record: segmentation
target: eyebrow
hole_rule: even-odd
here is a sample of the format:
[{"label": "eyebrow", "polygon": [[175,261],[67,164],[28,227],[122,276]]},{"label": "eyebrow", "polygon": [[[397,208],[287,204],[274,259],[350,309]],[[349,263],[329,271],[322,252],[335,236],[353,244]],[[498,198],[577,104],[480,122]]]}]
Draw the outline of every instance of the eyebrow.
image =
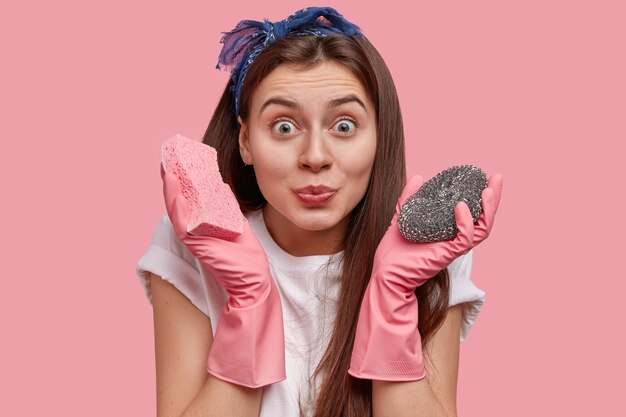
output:
[{"label": "eyebrow", "polygon": [[[301,110],[301,106],[296,102],[288,99],[277,97],[273,97],[265,101],[261,107],[259,114],[263,112],[265,108],[272,104],[280,105],[296,110]],[[329,106],[334,108],[346,103],[355,102],[361,106],[366,113],[367,113],[366,107],[362,101],[354,94],[349,94],[349,95],[329,101]]]}]

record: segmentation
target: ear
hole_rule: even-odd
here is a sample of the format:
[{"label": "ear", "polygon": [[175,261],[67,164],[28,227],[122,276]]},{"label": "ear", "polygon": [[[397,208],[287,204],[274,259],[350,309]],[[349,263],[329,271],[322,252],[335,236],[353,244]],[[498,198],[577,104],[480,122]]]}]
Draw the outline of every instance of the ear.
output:
[{"label": "ear", "polygon": [[239,138],[238,138],[240,154],[243,161],[246,162],[246,156],[248,156],[248,161],[252,162],[251,161],[251,157],[249,141],[248,134],[248,126],[241,118],[241,116],[238,116],[238,121],[240,125]]}]

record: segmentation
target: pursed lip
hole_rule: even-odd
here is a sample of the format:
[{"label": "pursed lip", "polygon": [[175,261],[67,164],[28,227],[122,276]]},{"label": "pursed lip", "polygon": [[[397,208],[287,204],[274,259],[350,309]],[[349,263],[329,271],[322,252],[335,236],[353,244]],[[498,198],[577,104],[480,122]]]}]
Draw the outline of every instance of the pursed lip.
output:
[{"label": "pursed lip", "polygon": [[304,204],[309,207],[321,206],[326,204],[337,194],[337,190],[324,185],[311,185],[293,190],[298,199]]},{"label": "pursed lip", "polygon": [[329,193],[337,191],[336,190],[336,189],[323,185],[308,185],[310,186],[303,187],[296,189],[293,191],[299,194],[309,194],[316,195]]}]

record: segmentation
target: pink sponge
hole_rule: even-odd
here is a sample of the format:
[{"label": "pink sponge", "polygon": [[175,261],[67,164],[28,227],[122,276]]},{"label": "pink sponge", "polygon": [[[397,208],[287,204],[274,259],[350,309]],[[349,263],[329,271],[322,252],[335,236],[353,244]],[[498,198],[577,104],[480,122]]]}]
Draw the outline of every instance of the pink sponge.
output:
[{"label": "pink sponge", "polygon": [[178,178],[182,193],[190,205],[190,216],[186,231],[193,235],[211,236],[227,240],[233,240],[243,233],[243,216],[238,203],[230,187],[222,181],[217,162],[217,153],[215,149],[201,142],[177,134],[164,142],[161,149],[162,165],[164,172],[171,172]]}]

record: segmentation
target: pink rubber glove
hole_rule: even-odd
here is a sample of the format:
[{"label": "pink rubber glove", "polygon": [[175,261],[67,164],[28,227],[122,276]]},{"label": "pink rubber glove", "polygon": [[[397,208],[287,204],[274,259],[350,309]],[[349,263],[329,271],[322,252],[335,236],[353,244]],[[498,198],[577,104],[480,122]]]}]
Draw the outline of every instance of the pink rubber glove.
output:
[{"label": "pink rubber glove", "polygon": [[177,236],[224,287],[229,295],[229,299],[223,307],[208,358],[207,371],[218,378],[246,387],[255,388],[286,380],[283,317],[280,297],[269,268],[269,264],[265,253],[245,218],[243,232],[235,241],[228,241],[213,237],[195,236],[186,232],[190,210],[186,200],[182,195],[177,178],[171,173],[164,174],[161,170],[166,208]]},{"label": "pink rubber glove", "polygon": [[398,201],[395,214],[389,227],[378,246],[375,254],[371,278],[362,302],[348,374],[358,378],[391,381],[409,381],[422,379],[427,375],[423,362],[421,337],[418,330],[418,305],[414,290],[446,267],[456,258],[467,253],[489,235],[499,203],[502,185],[502,175],[496,174],[488,180],[488,186],[481,194],[483,211],[474,225],[468,206],[460,201],[455,207],[455,217],[459,233],[453,240],[425,243],[410,242],[401,235],[397,223],[398,214],[403,203],[421,187],[423,181],[420,176],[413,177],[406,185]]}]

